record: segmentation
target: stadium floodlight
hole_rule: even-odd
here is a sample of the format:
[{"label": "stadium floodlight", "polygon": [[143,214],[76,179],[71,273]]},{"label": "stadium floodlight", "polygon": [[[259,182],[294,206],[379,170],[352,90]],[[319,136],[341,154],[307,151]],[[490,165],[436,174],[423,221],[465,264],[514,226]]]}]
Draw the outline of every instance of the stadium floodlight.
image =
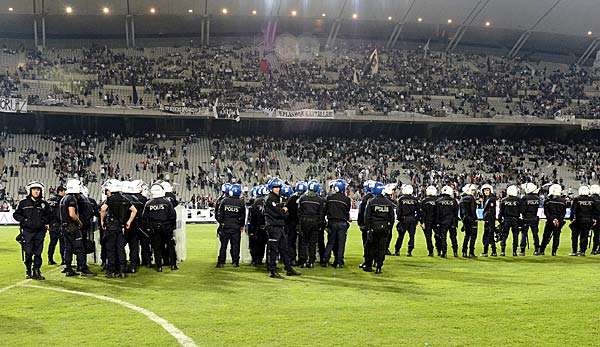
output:
[{"label": "stadium floodlight", "polygon": [[423,20],[424,19],[420,17],[416,20],[419,22],[422,22]]},{"label": "stadium floodlight", "polygon": [[490,21],[486,21],[485,24],[486,27],[490,27],[491,26],[491,22]]},{"label": "stadium floodlight", "polygon": [[9,12],[13,12],[14,10],[14,8],[13,7],[9,7],[8,10]]},{"label": "stadium floodlight", "polygon": [[150,12],[151,14],[155,14],[156,12],[156,10],[153,6],[151,9],[150,7]]},{"label": "stadium floodlight", "polygon": [[221,12],[222,12],[223,15],[227,15],[228,13],[228,9],[227,8],[223,8]]},{"label": "stadium floodlight", "polygon": [[322,13],[321,15],[322,17],[326,17],[326,13]]},{"label": "stadium floodlight", "polygon": [[388,16],[388,20],[391,21],[393,19],[392,16]]},{"label": "stadium floodlight", "polygon": [[448,24],[452,24],[453,20],[452,19],[448,19],[447,23],[448,21]]},{"label": "stadium floodlight", "polygon": [[192,9],[188,9],[188,13],[191,13],[189,14],[193,13],[193,10]]},{"label": "stadium floodlight", "polygon": [[593,32],[592,31],[588,31],[587,34],[588,36],[592,36]]},{"label": "stadium floodlight", "polygon": [[292,10],[291,12],[291,16],[296,16],[297,15],[297,11],[296,10]]},{"label": "stadium floodlight", "polygon": [[252,15],[257,15],[257,11],[255,10],[253,10],[252,13]]},{"label": "stadium floodlight", "polygon": [[65,12],[68,14],[72,14],[73,10],[74,9],[70,6],[68,6],[65,8]]},{"label": "stadium floodlight", "polygon": [[110,10],[108,7],[103,7],[102,12],[105,14],[109,14]]},{"label": "stadium floodlight", "polygon": [[357,13],[353,13],[352,18],[353,19],[357,19],[358,18],[358,14]]}]

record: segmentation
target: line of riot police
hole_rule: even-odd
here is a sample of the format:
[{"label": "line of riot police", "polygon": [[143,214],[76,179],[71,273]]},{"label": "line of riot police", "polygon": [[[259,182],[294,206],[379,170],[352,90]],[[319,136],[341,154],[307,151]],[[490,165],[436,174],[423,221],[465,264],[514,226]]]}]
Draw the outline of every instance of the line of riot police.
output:
[{"label": "line of riot police", "polygon": [[[176,220],[175,206],[177,201],[170,184],[164,181],[157,181],[150,188],[140,180],[121,182],[110,178],[102,185],[103,201],[99,204],[92,198],[88,196],[88,188],[76,179],[69,179],[64,187],[59,185],[54,195],[46,201],[43,197],[44,185],[38,181],[32,181],[27,186],[28,195],[20,201],[13,215],[20,225],[20,231],[17,240],[21,245],[27,278],[43,280],[45,276],[41,275],[42,253],[46,231],[49,231],[50,237],[47,256],[49,265],[58,265],[53,258],[57,245],[60,251],[61,263],[64,267],[62,271],[67,277],[78,276],[96,276],[87,265],[87,254],[95,253],[94,232],[99,227],[101,254],[101,265],[109,278],[124,277],[126,273],[136,273],[140,266],[152,266],[152,257],[157,271],[162,272],[163,265],[168,265],[173,270],[177,270],[177,260],[174,235]],[[126,259],[125,245],[129,248],[129,259]],[[76,268],[73,267],[73,256],[76,260]]]},{"label": "line of riot police", "polygon": [[[347,233],[350,222],[351,199],[346,194],[347,183],[341,179],[330,181],[329,192],[325,197],[320,183],[316,180],[297,182],[294,188],[285,184],[280,178],[271,178],[267,184],[251,188],[249,201],[245,202],[240,198],[241,188],[239,184],[223,184],[222,193],[215,206],[218,225],[217,231],[221,244],[216,266],[221,269],[225,262],[227,245],[231,244],[231,254],[233,267],[239,266],[240,252],[240,235],[246,223],[247,228],[252,267],[262,265],[266,255],[267,269],[270,277],[282,279],[277,264],[281,260],[288,276],[296,276],[301,274],[293,267],[313,268],[317,262],[323,267],[343,268]],[[246,215],[244,205],[248,207],[247,220],[243,220]]]}]

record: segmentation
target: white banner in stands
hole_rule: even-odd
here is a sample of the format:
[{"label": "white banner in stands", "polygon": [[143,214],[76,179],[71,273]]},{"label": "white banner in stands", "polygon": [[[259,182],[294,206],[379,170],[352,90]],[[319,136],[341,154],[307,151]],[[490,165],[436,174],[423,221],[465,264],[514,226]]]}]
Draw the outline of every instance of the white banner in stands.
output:
[{"label": "white banner in stands", "polygon": [[305,109],[292,111],[288,110],[274,109],[263,109],[263,111],[268,117],[281,118],[294,118],[305,119],[303,118],[312,119],[334,119],[334,110],[327,110]]},{"label": "white banner in stands", "polygon": [[162,111],[164,112],[176,114],[189,115],[198,115],[205,116],[210,114],[209,109],[206,107],[189,107],[183,106],[167,105],[163,105],[162,107]]},{"label": "white banner in stands", "polygon": [[12,210],[8,212],[0,212],[0,225],[15,225],[19,223],[13,218],[13,212]]},{"label": "white banner in stands", "polygon": [[209,208],[205,209],[187,209],[187,214],[186,223],[216,223],[214,208]]},{"label": "white banner in stands", "polygon": [[0,97],[0,112],[7,113],[27,113],[27,100],[20,99],[16,98],[10,98]]}]

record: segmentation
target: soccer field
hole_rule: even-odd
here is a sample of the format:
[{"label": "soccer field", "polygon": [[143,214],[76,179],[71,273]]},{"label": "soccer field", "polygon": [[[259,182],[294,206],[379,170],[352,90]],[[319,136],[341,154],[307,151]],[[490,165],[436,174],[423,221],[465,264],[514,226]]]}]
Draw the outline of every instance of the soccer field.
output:
[{"label": "soccer field", "polygon": [[[258,269],[245,265],[239,268],[215,269],[216,251],[215,225],[188,225],[188,260],[180,265],[180,271],[159,273],[145,268],[125,279],[107,279],[102,275],[92,278],[66,278],[53,267],[43,265],[46,281],[25,281],[18,243],[13,241],[18,229],[10,227],[0,229],[0,335],[3,346],[42,345],[62,346],[89,345],[140,346],[174,346],[186,341],[204,346],[227,345],[309,346],[322,345],[407,345],[411,346],[482,345],[596,345],[599,337],[600,257],[569,257],[570,236],[565,227],[558,257],[509,257],[467,259],[459,258],[427,258],[424,239],[419,229],[414,257],[388,257],[381,275],[365,273],[357,267],[361,260],[360,234],[356,225],[352,226],[348,240],[346,268],[340,270],[329,268],[299,269],[304,275],[280,280],[270,279],[263,268]],[[174,328],[169,332],[150,317]],[[481,254],[481,230],[476,250]],[[136,312],[133,307],[148,311]],[[92,271],[101,272],[96,265]]]}]

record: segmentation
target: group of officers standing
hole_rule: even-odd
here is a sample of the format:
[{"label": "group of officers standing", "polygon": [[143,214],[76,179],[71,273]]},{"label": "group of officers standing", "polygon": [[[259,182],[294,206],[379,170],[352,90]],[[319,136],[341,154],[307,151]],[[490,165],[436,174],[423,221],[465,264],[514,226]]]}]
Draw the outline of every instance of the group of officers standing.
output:
[{"label": "group of officers standing", "polygon": [[[402,185],[396,198],[396,185],[369,180],[364,183],[364,194],[359,205],[357,222],[362,234],[364,262],[360,266],[364,271],[381,273],[385,255],[399,256],[407,233],[407,256],[411,257],[415,246],[415,235],[419,223],[424,233],[428,255],[433,258],[435,249],[438,256],[444,258],[448,257],[448,237],[454,258],[459,256],[458,227],[461,221],[464,235],[461,251],[464,258],[474,258],[479,222],[483,221],[483,257],[506,256],[507,240],[512,234],[512,256],[525,256],[531,230],[535,256],[543,256],[551,241],[551,255],[556,256],[560,241],[560,235],[568,217],[571,221],[572,256],[586,256],[588,241],[592,240],[591,254],[600,254],[600,185],[581,186],[577,197],[568,203],[559,184],[551,184],[543,202],[539,195],[539,189],[534,183],[526,183],[520,186],[512,185],[506,189],[506,197],[498,200],[491,185],[466,184],[459,195],[452,186],[444,186],[439,193],[435,186],[426,187],[424,198],[418,199],[411,185]],[[273,178],[265,185],[252,188],[249,200],[245,203],[241,197],[241,185],[224,184],[216,206],[216,215],[219,226],[217,230],[221,243],[217,265],[220,269],[225,263],[227,244],[230,243],[233,266],[239,266],[240,236],[246,222],[250,242],[249,246],[253,265],[261,265],[267,249],[267,268],[271,277],[281,278],[276,267],[278,259],[283,262],[288,275],[298,275],[292,266],[312,268],[318,260],[321,266],[329,266],[330,256],[334,255],[333,267],[343,267],[345,245],[350,216],[351,201],[346,195],[346,182],[341,179],[330,182],[329,193],[324,198],[318,181],[298,182],[294,189],[277,178]],[[540,210],[543,210],[546,219],[541,240],[539,234]],[[398,236],[392,253],[390,249],[395,223]],[[245,219],[244,203],[248,208],[248,220]],[[482,216],[478,216],[478,209],[482,211]]]},{"label": "group of officers standing", "polygon": [[[237,184],[223,184],[222,193],[216,204],[216,218],[219,224],[217,231],[221,244],[216,267],[221,268],[225,264],[227,245],[231,244],[231,255],[234,268],[239,266],[240,252],[240,235],[245,226],[246,206],[248,207],[247,221],[250,252],[253,266],[262,266],[266,248],[267,269],[271,278],[283,278],[276,267],[279,260],[283,261],[287,276],[296,276],[301,274],[293,267],[313,268],[318,261],[323,268],[329,266],[331,257],[335,258],[331,264],[334,268],[344,268],[344,258],[347,233],[351,221],[350,217],[351,201],[346,194],[347,182],[341,179],[330,182],[329,193],[323,198],[321,184],[314,179],[308,182],[300,181],[293,188],[276,177],[269,180],[266,185],[254,187],[250,192],[250,198],[246,203],[240,198],[241,186]],[[323,235],[327,229],[327,244]]]},{"label": "group of officers standing", "polygon": [[[141,180],[129,181],[107,180],[102,186],[103,201],[99,204],[88,195],[88,189],[78,179],[69,179],[64,186],[59,186],[54,195],[46,201],[43,196],[45,188],[40,181],[32,181],[26,187],[28,194],[18,205],[13,214],[15,220],[19,222],[20,230],[17,240],[21,245],[23,259],[26,269],[26,278],[44,280],[41,270],[43,246],[46,233],[49,232],[50,238],[47,255],[49,265],[57,265],[54,259],[54,253],[58,244],[60,252],[61,263],[64,267],[63,272],[68,277],[79,275],[86,276],[96,276],[87,265],[87,254],[95,252],[96,245],[93,240],[94,229],[99,228],[102,266],[109,278],[124,278],[126,273],[136,273],[140,266],[152,266],[153,259],[157,271],[162,272],[163,265],[170,266],[171,270],[177,270],[177,260],[174,235],[176,223],[175,207],[178,203],[171,185],[165,181],[157,181],[149,187]],[[129,250],[129,259],[127,259],[125,249],[126,244]],[[73,268],[73,257],[76,257],[76,268]]]}]

